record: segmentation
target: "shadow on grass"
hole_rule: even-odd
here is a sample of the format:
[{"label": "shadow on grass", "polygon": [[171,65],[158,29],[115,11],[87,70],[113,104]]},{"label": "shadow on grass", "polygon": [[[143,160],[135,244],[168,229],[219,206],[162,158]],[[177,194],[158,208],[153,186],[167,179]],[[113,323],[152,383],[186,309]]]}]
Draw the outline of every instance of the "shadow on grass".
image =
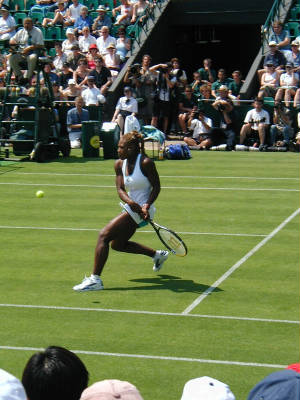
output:
[{"label": "shadow on grass", "polygon": [[[120,291],[143,290],[169,290],[178,293],[184,293],[188,292],[200,294],[206,291],[210,286],[195,282],[192,280],[184,280],[179,277],[170,275],[157,275],[156,277],[150,278],[131,279],[130,282],[134,282],[141,283],[141,285],[132,287],[117,287],[104,289],[107,291],[109,290],[114,291]],[[222,291],[223,290],[215,287],[214,292]]]}]

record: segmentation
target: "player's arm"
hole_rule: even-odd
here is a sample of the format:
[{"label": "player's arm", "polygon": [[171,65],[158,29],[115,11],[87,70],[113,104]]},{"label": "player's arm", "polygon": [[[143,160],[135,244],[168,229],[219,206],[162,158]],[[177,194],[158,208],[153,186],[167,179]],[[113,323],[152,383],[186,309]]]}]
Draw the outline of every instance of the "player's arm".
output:
[{"label": "player's arm", "polygon": [[143,174],[147,177],[152,186],[152,190],[149,195],[149,197],[146,203],[142,206],[142,210],[144,219],[146,219],[150,216],[148,211],[151,205],[157,198],[160,192],[161,187],[160,184],[160,180],[155,164],[150,158],[146,157],[143,160],[141,165]]}]

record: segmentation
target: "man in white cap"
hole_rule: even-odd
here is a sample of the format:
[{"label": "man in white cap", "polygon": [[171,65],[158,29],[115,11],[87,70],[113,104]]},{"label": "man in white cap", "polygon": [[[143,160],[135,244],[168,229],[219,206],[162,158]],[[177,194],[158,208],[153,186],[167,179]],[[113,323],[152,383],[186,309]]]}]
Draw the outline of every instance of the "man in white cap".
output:
[{"label": "man in white cap", "polygon": [[197,378],[190,380],[185,384],[182,395],[181,400],[235,400],[235,397],[231,391],[228,385],[221,382],[213,378],[202,376],[204,377]]},{"label": "man in white cap", "polygon": [[94,20],[92,27],[93,34],[94,33],[100,34],[99,33],[99,32],[103,26],[107,26],[110,30],[112,24],[112,20],[111,20],[110,16],[107,15],[107,11],[104,5],[100,5],[97,9],[98,15]]},{"label": "man in white cap", "polygon": [[27,398],[24,388],[20,380],[15,377],[2,369],[0,369],[0,399],[3,400],[26,400]]}]

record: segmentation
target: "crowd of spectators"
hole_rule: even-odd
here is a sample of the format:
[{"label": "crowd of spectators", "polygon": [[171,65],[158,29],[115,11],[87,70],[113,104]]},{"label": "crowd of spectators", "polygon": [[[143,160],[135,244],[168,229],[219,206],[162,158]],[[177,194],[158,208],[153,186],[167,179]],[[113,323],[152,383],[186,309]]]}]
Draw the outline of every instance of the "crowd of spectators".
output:
[{"label": "crowd of spectators", "polygon": [[[132,383],[115,379],[109,379],[98,381],[88,387],[89,373],[85,365],[77,355],[65,348],[56,346],[50,346],[43,351],[39,351],[30,357],[24,369],[21,381],[17,378],[4,370],[0,368],[0,400],[88,400],[109,400],[113,399],[130,400],[143,400],[142,394]],[[300,400],[300,364],[296,363],[289,366],[285,369],[274,372],[264,378],[253,387],[249,393],[248,400],[257,400],[261,399],[270,400]],[[191,379],[184,384],[181,400],[235,400],[235,396],[228,385],[216,379],[206,376]]]}]

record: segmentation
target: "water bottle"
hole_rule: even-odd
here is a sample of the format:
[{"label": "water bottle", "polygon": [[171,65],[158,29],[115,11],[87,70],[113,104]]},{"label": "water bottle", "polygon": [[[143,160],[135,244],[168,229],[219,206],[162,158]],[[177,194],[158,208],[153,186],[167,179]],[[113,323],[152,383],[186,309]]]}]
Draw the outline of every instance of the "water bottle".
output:
[{"label": "water bottle", "polygon": [[158,157],[159,160],[163,160],[164,158],[163,150],[162,147],[160,147]]}]

